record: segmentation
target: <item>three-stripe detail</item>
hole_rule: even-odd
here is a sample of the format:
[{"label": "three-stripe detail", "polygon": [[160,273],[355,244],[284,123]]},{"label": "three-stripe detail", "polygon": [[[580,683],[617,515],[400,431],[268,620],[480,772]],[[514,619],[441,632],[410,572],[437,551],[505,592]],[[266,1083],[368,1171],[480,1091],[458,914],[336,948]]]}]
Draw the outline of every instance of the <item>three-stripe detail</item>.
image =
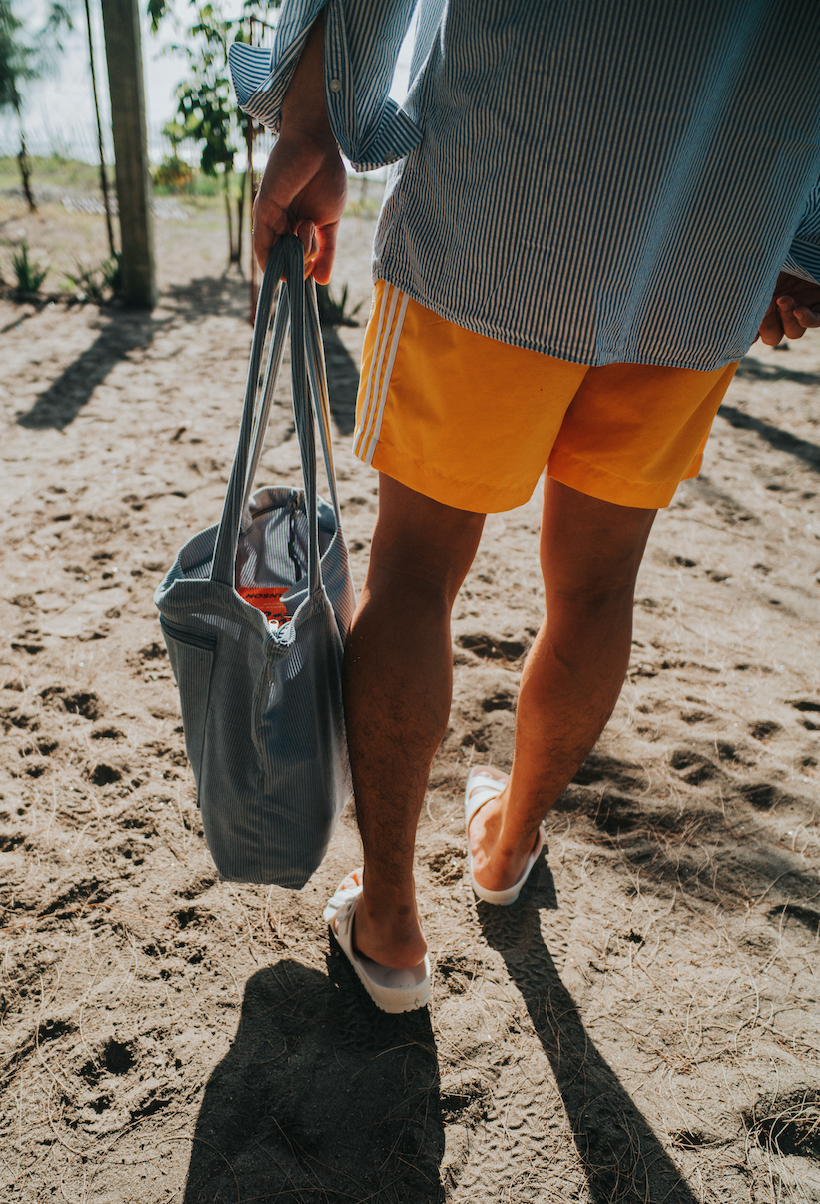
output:
[{"label": "three-stripe detail", "polygon": [[366,382],[362,394],[357,425],[354,435],[354,454],[370,466],[379,438],[393,369],[400,341],[409,297],[390,284],[377,293],[377,308],[370,321],[377,328]]}]

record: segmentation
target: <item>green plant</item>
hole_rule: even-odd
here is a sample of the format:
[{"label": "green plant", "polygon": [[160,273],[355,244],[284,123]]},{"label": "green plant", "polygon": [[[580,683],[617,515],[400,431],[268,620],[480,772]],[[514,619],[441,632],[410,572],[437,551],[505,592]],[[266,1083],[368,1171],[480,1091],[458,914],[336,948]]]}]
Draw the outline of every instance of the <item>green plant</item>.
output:
[{"label": "green plant", "polygon": [[[186,42],[173,48],[187,55],[192,76],[177,89],[177,119],[165,125],[163,132],[174,148],[172,157],[177,157],[177,149],[184,140],[192,140],[200,146],[200,170],[204,175],[219,178],[223,187],[229,242],[229,262],[241,262],[245,214],[250,183],[247,169],[239,178],[237,187],[233,181],[233,167],[240,140],[246,142],[251,135],[252,124],[249,118],[238,112],[232,93],[228,65],[228,45],[230,40],[247,41],[250,34],[243,24],[249,16],[258,18],[279,7],[280,0],[243,0],[243,16],[231,20],[225,17],[219,0],[188,0],[195,13],[195,22],[188,28]],[[173,7],[169,0],[148,0],[148,12],[154,32]],[[236,213],[236,228],[234,237],[234,205]]]},{"label": "green plant", "polygon": [[121,253],[115,251],[115,254],[104,261],[100,268],[104,285],[110,290],[113,296],[118,296],[122,288],[122,258]]},{"label": "green plant", "polygon": [[20,147],[17,157],[24,195],[32,213],[37,209],[31,182],[31,165],[27,150],[23,117],[24,93],[27,85],[40,78],[52,66],[55,53],[62,49],[59,40],[60,30],[73,28],[70,11],[71,1],[67,4],[57,0],[52,0],[46,11],[47,18],[44,28],[31,38],[25,24],[14,12],[12,0],[0,0],[0,111],[10,108],[16,115],[19,131]]},{"label": "green plant", "polygon": [[161,163],[151,171],[154,188],[175,193],[187,191],[193,182],[194,173],[193,168],[176,154],[164,157]]},{"label": "green plant", "polygon": [[98,265],[89,268],[77,263],[75,275],[67,274],[67,279],[78,300],[88,300],[97,304],[102,304],[111,296],[115,296],[119,293],[121,285],[121,256],[118,254],[103,261]]},{"label": "green plant", "polygon": [[317,302],[320,318],[323,324],[331,325],[358,326],[355,316],[362,307],[363,301],[359,302],[352,310],[346,313],[348,298],[348,285],[344,284],[340,300],[336,300],[330,295],[329,285],[316,284]]},{"label": "green plant", "polygon": [[20,245],[19,251],[12,256],[12,263],[17,282],[17,290],[22,293],[37,293],[48,274],[49,268],[29,260],[27,241],[23,240]]},{"label": "green plant", "polygon": [[39,71],[35,63],[35,49],[24,40],[24,24],[13,12],[10,0],[0,0],[0,110],[10,108],[15,112],[19,127],[20,149],[17,156],[24,193],[31,212],[35,212],[36,206],[31,185],[31,172],[26,143],[22,112],[23,103],[21,90],[24,84],[38,78]]},{"label": "green plant", "polygon": [[188,54],[192,77],[177,88],[177,119],[166,124],[162,131],[174,147],[171,159],[179,159],[177,149],[184,140],[192,140],[200,147],[200,170],[207,176],[220,177],[223,185],[228,229],[230,262],[237,262],[241,256],[241,214],[235,243],[232,218],[231,176],[237,148],[238,125],[232,96],[227,60],[228,42],[230,23],[223,17],[218,4],[196,2],[194,6],[197,20],[188,31],[189,41],[177,48]]}]

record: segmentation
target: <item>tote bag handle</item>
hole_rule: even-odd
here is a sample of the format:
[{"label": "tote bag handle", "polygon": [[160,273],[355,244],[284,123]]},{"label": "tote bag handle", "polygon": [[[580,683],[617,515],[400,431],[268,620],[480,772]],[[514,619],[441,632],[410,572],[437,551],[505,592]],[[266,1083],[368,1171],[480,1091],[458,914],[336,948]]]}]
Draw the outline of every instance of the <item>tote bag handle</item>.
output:
[{"label": "tote bag handle", "polygon": [[[308,391],[308,377],[320,435],[327,476],[338,527],[340,515],[330,436],[330,415],[320,325],[313,281],[304,281],[303,245],[292,235],[283,237],[271,251],[260,290],[239,436],[211,566],[211,579],[233,587],[235,560],[240,527],[262,450],[276,380],[281,363],[289,318],[291,327],[291,366],[293,409],[300,454],[308,523],[308,587],[311,595],[322,588],[318,535],[315,432]],[[281,288],[258,410],[256,400],[262,356],[269,324],[274,288],[284,273],[285,281]]]},{"label": "tote bag handle", "polygon": [[[305,282],[307,337],[307,368],[316,421],[319,427],[325,469],[337,525],[341,527],[341,518],[332,448],[330,411],[323,342],[314,282],[312,278]],[[261,390],[261,402],[257,409],[252,440],[252,448],[246,482],[243,509],[243,525],[249,524],[248,502],[264,445],[274,393],[282,360],[289,319],[289,304],[286,286],[281,284],[264,381]]]}]

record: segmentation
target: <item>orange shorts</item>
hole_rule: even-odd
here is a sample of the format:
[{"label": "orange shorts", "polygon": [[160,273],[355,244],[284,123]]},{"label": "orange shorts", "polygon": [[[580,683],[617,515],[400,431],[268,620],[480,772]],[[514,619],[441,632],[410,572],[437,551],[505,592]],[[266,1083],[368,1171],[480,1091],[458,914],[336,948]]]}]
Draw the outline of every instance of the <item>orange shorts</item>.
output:
[{"label": "orange shorts", "polygon": [[542,472],[582,493],[620,505],[652,509],[668,505],[680,481],[697,475],[711,424],[737,365],[706,372],[688,369],[626,364],[592,367],[574,364],[470,332],[436,315],[393,286],[379,280],[365,340],[353,449],[360,459],[416,491],[455,508],[487,513],[513,509],[529,500]]}]

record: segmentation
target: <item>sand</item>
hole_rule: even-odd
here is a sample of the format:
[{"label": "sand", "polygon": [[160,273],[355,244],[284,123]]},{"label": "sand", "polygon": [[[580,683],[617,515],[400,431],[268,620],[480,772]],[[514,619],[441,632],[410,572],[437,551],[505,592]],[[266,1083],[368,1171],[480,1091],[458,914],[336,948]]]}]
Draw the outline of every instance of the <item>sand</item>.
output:
[{"label": "sand", "polygon": [[[89,305],[0,303],[3,499],[0,808],[0,1034],[0,1199],[18,1202],[359,1202],[718,1202],[820,1201],[820,661],[820,337],[772,350],[757,344],[743,363],[716,422],[701,478],[685,485],[657,522],[637,587],[633,657],[620,701],[602,739],[548,818],[549,846],[517,906],[504,911],[476,902],[466,880],[461,795],[471,763],[509,764],[522,659],[540,620],[543,594],[538,564],[539,500],[491,520],[454,614],[455,693],[450,727],[434,766],[418,841],[418,891],[434,969],[431,1007],[403,1018],[377,1013],[328,936],[320,910],[361,849],[352,812],[345,812],[325,862],[302,892],[219,884],[201,832],[172,677],[151,597],[181,542],[218,518],[234,444],[250,338],[245,281],[224,269],[218,210],[192,210],[189,219],[158,222],[161,303],[150,317]],[[350,326],[327,335],[345,528],[360,586],[377,504],[376,477],[352,457],[349,438],[363,328]],[[101,220],[45,204],[32,220],[8,197],[0,215],[5,246],[26,232],[33,249],[102,248]],[[334,285],[368,308],[371,219],[346,218]],[[264,484],[294,481],[299,461],[284,390],[261,473]]]}]

